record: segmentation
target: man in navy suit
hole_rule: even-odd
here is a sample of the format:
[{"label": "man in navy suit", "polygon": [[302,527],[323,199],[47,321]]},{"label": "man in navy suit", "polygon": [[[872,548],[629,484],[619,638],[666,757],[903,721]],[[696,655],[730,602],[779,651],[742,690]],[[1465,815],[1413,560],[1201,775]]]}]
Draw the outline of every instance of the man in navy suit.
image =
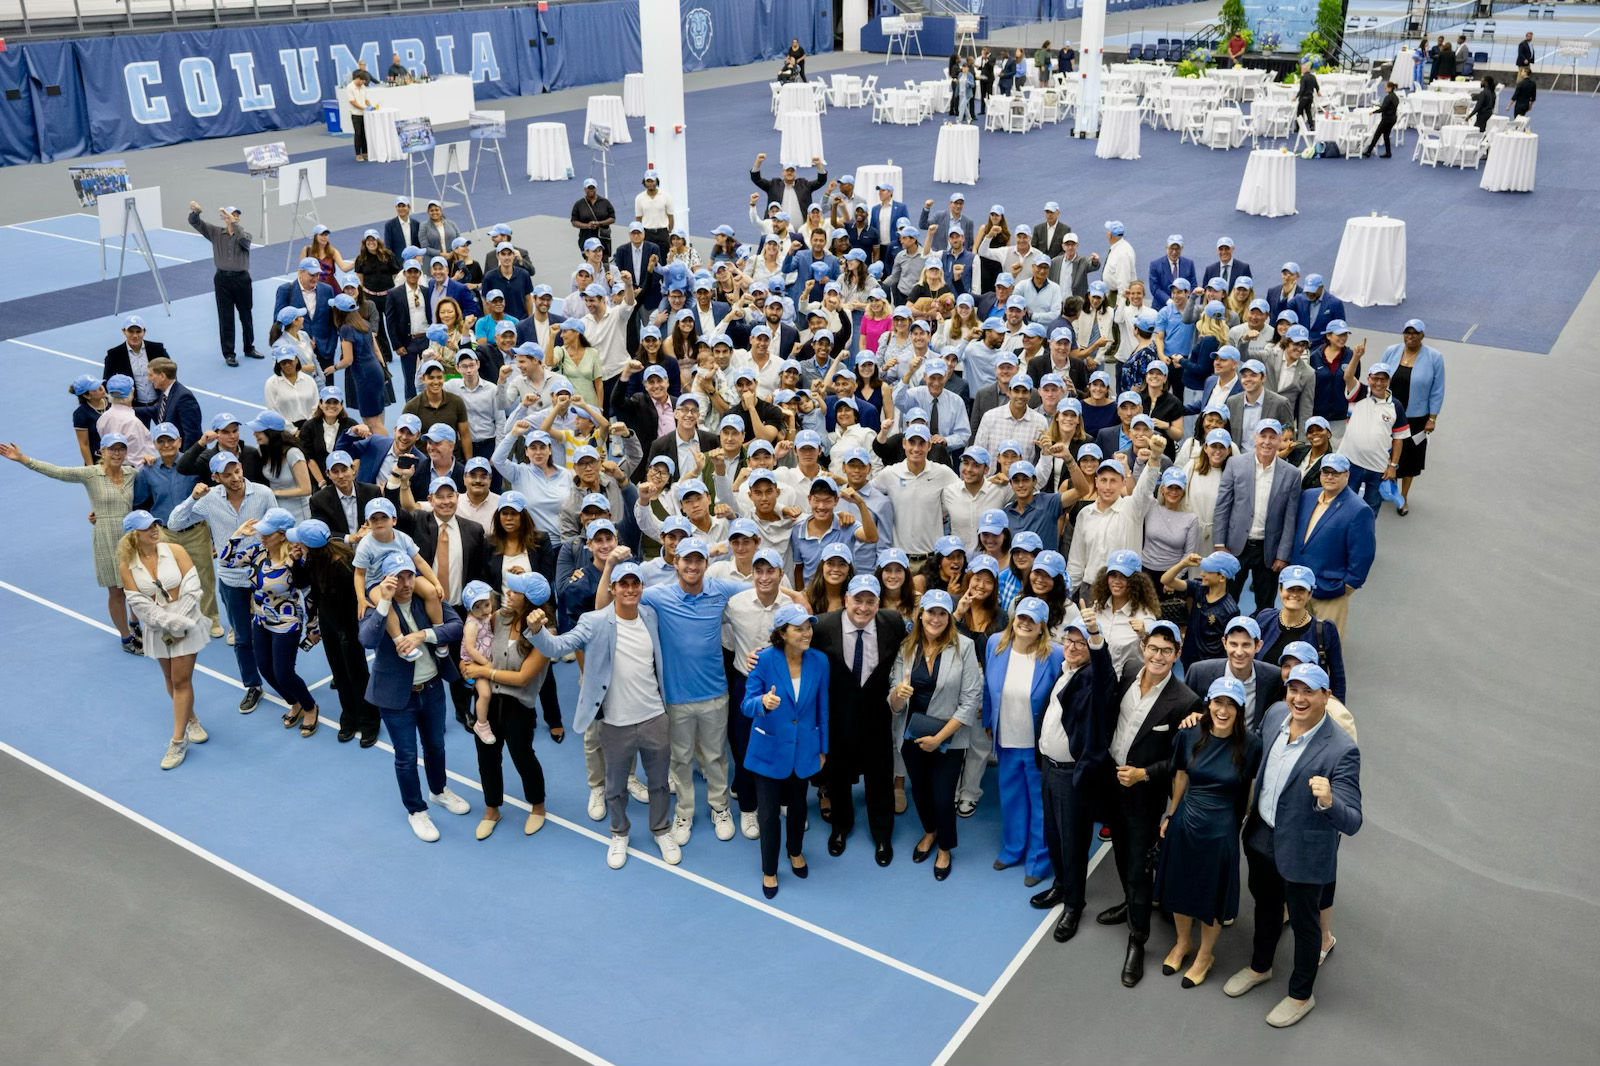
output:
[{"label": "man in navy suit", "polygon": [[426,292],[430,324],[437,321],[437,307],[440,300],[446,297],[454,299],[464,315],[475,315],[479,313],[479,307],[470,289],[464,284],[449,278],[450,263],[443,255],[435,255],[429,262],[430,277],[424,288]]},{"label": "man in navy suit", "polygon": [[1203,278],[1208,279],[1220,277],[1225,283],[1225,289],[1230,291],[1236,282],[1242,278],[1253,278],[1250,265],[1235,256],[1233,239],[1225,236],[1220,238],[1217,243],[1217,261],[1207,266]]},{"label": "man in navy suit", "polygon": [[894,198],[894,186],[880,182],[876,187],[878,202],[869,207],[869,218],[873,227],[878,231],[881,247],[880,258],[887,262],[894,258],[894,245],[897,241],[902,218],[909,224],[909,211],[904,203]]},{"label": "man in navy suit", "polygon": [[[449,788],[446,773],[444,688],[459,677],[449,646],[461,637],[463,624],[449,603],[441,604],[442,620],[438,626],[432,626],[422,603],[412,595],[415,573],[412,561],[400,552],[383,555],[376,577],[369,571],[367,595],[375,606],[361,620],[358,631],[361,644],[375,653],[365,698],[378,708],[394,750],[394,768],[401,795],[413,832],[425,842],[437,841],[440,835],[427,813],[427,801],[435,802],[453,814],[464,815],[470,810],[468,803]],[[419,737],[425,761],[429,795],[424,799],[416,772]],[[397,612],[402,636],[392,639],[384,629],[390,611]]]},{"label": "man in navy suit", "polygon": [[[1299,503],[1301,476],[1297,468],[1277,456],[1282,427],[1273,419],[1261,418],[1253,438],[1253,454],[1247,462],[1242,455],[1224,467],[1218,489],[1213,522],[1215,550],[1226,550],[1240,560],[1240,571],[1229,583],[1229,593],[1237,598],[1249,573],[1258,611],[1275,605],[1278,572],[1290,562]],[[1264,500],[1257,493],[1263,484],[1269,489]]]},{"label": "man in navy suit", "polygon": [[1276,666],[1255,658],[1262,645],[1260,628],[1255,619],[1241,614],[1227,621],[1224,636],[1225,657],[1197,661],[1186,669],[1184,681],[1196,692],[1209,692],[1212,683],[1222,676],[1232,676],[1245,687],[1246,705],[1242,710],[1246,727],[1253,732],[1259,732],[1267,710],[1282,698],[1284,691],[1281,670]]},{"label": "man in navy suit", "polygon": [[644,239],[644,228],[642,223],[635,221],[628,226],[629,241],[616,249],[613,258],[619,270],[626,270],[633,277],[638,288],[638,304],[644,311],[653,311],[661,301],[662,295],[661,279],[651,268],[652,259],[659,260],[662,253],[659,245]]},{"label": "man in navy suit", "polygon": [[[809,234],[808,247],[791,253],[784,262],[784,273],[794,272],[795,277],[788,294],[792,300],[799,301],[802,293],[807,291],[807,282],[814,282],[810,289],[813,299],[820,301],[821,287],[827,280],[838,279],[840,267],[838,259],[826,250],[828,233],[821,229],[815,229]],[[820,264],[823,269],[819,272],[813,268]]]},{"label": "man in navy suit", "polygon": [[1313,337],[1321,337],[1328,323],[1345,318],[1345,306],[1341,300],[1326,291],[1322,275],[1310,274],[1305,277],[1302,290],[1291,302],[1289,307],[1296,312],[1300,325],[1305,326]]},{"label": "man in navy suit", "polygon": [[395,202],[395,217],[387,221],[384,230],[384,243],[396,259],[401,259],[406,248],[420,245],[419,221],[410,216],[411,210],[409,200],[404,197],[398,197]]},{"label": "man in navy suit", "polygon": [[284,307],[296,307],[306,311],[306,329],[310,336],[320,366],[325,370],[333,365],[335,358],[336,333],[332,325],[331,302],[338,293],[329,285],[318,280],[322,266],[316,258],[306,257],[301,260],[295,278],[280,285],[277,290],[273,310],[274,318]]},{"label": "man in navy suit", "polygon": [[[1300,269],[1297,263],[1291,261],[1285,263],[1280,271],[1282,283],[1269,289],[1266,293],[1270,320],[1276,322],[1280,311],[1293,309],[1294,300],[1300,295],[1299,281],[1300,277]],[[1290,288],[1287,296],[1284,292],[1285,287]],[[1302,320],[1299,324],[1306,324]]]},{"label": "man in navy suit", "polygon": [[1192,290],[1201,288],[1193,260],[1182,255],[1183,237],[1175,233],[1167,238],[1165,255],[1150,261],[1147,287],[1148,307],[1163,308],[1170,297],[1171,282],[1180,277],[1188,281]]},{"label": "man in navy suit", "polygon": [[1309,608],[1316,617],[1334,622],[1342,641],[1350,596],[1364,583],[1375,556],[1375,514],[1348,486],[1350,463],[1348,457],[1338,453],[1323,456],[1319,473],[1321,488],[1304,490],[1301,495],[1290,562],[1311,568],[1316,577]]},{"label": "man in navy suit", "polygon": [[1281,1028],[1295,1024],[1315,1007],[1313,990],[1321,955],[1320,903],[1325,886],[1336,880],[1339,836],[1356,834],[1362,823],[1359,749],[1344,731],[1328,719],[1329,678],[1321,666],[1303,662],[1289,672],[1285,708],[1274,709],[1262,726],[1263,756],[1253,787],[1243,832],[1249,887],[1255,902],[1255,924],[1251,963],[1229,978],[1223,991],[1234,998],[1271,979],[1274,959],[1286,907],[1294,937],[1294,962],[1287,995],[1267,1014],[1267,1024]]},{"label": "man in navy suit", "polygon": [[179,428],[182,449],[190,448],[199,441],[203,432],[201,407],[193,392],[177,380],[177,366],[172,360],[164,357],[151,359],[147,369],[148,379],[155,390],[154,401],[146,407],[135,408],[142,418],[147,415],[152,423],[171,422]]},{"label": "man in navy suit", "polygon": [[427,287],[420,285],[422,266],[418,258],[404,261],[400,282],[387,293],[383,312],[387,334],[394,350],[401,358],[404,383],[404,398],[409,399],[416,394],[415,371],[418,357],[428,346],[426,330],[433,321]]}]

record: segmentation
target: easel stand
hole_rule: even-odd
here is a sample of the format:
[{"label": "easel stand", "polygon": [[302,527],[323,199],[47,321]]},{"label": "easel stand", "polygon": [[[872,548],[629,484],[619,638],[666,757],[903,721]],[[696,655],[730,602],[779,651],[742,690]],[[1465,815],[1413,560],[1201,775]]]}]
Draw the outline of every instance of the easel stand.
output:
[{"label": "easel stand", "polygon": [[609,159],[609,144],[592,147],[590,175],[592,177],[597,166],[600,172],[601,195],[609,199],[608,183]]},{"label": "easel stand", "polygon": [[492,153],[496,158],[504,187],[507,194],[511,192],[500,146],[499,139],[479,139],[478,144],[478,150],[476,159],[473,164],[474,171],[471,187],[474,191],[478,172],[482,169],[485,155]]},{"label": "easel stand", "polygon": [[[418,162],[418,157],[425,154],[421,151],[407,151],[405,155],[406,172],[405,187],[405,194],[409,200],[414,201],[416,197],[415,190],[414,169]],[[430,182],[433,186],[436,198],[442,198],[437,178],[424,157],[421,162],[429,176]]]},{"label": "easel stand", "polygon": [[[459,153],[463,142],[452,142],[443,146],[445,153],[443,172],[444,181],[439,197],[442,201],[447,194],[453,190],[459,194],[463,203],[466,207],[472,230],[478,229],[469,196],[464,171],[465,162],[460,157]],[[467,150],[470,159],[470,146]]]},{"label": "easel stand", "polygon": [[[287,238],[288,246],[285,273],[291,273],[291,268],[296,258],[294,247],[296,236],[304,237],[309,244],[311,233],[311,228],[320,223],[316,208],[309,174],[304,170],[299,170],[298,179],[290,233]],[[311,226],[306,226],[307,221]]]},{"label": "easel stand", "polygon": [[279,184],[275,183],[271,173],[263,173],[261,178],[262,184],[261,235],[261,245],[270,243],[268,232],[268,221],[269,217],[268,206],[268,193],[276,193],[279,189]]},{"label": "easel stand", "polygon": [[120,297],[125,270],[126,256],[130,236],[135,236],[138,242],[138,250],[145,260],[156,285],[164,310],[170,316],[170,308],[162,279],[160,275],[134,198],[130,197],[124,201],[124,210],[118,278],[113,313],[120,313]]}]

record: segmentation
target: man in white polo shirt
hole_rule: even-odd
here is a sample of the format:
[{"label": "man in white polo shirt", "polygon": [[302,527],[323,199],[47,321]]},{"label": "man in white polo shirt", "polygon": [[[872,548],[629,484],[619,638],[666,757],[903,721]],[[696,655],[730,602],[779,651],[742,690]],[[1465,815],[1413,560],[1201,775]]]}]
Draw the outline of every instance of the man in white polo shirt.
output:
[{"label": "man in white polo shirt", "polygon": [[1337,451],[1351,460],[1349,488],[1362,497],[1376,515],[1383,501],[1380,488],[1383,481],[1394,479],[1403,441],[1411,435],[1405,407],[1396,402],[1388,389],[1393,369],[1386,363],[1376,363],[1367,371],[1367,384],[1358,384],[1355,375],[1356,359],[1346,361],[1344,376],[1346,398],[1350,405],[1345,435]]}]

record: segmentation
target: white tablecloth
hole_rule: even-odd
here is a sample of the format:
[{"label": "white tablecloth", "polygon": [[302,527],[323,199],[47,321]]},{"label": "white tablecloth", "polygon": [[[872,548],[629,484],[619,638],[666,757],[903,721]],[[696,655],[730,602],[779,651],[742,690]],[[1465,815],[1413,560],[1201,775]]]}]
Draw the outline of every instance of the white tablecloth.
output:
[{"label": "white tablecloth", "polygon": [[[476,108],[472,79],[464,75],[445,75],[432,81],[398,86],[370,85],[367,90],[368,101],[376,108],[394,111],[397,119],[428,117],[436,128],[446,124],[466,122],[470,111]],[[343,129],[350,130],[348,101],[341,90],[338,97]]]},{"label": "white tablecloth", "polygon": [[1404,302],[1406,295],[1406,223],[1399,219],[1362,216],[1347,220],[1337,257],[1328,288],[1347,304],[1362,306],[1391,306]]},{"label": "white tablecloth", "polygon": [[937,182],[976,185],[979,173],[979,128],[975,125],[941,125],[937,145],[932,178]]},{"label": "white tablecloth", "polygon": [[903,200],[902,168],[894,165],[865,165],[854,168],[856,194],[866,201],[870,209],[877,201],[876,185],[886,183],[892,187],[895,199]]},{"label": "white tablecloth", "polygon": [[1391,78],[1395,83],[1398,91],[1403,92],[1413,87],[1415,83],[1414,79],[1415,63],[1411,48],[1406,48],[1399,51],[1394,60]]},{"label": "white tablecloth", "polygon": [[1537,134],[1507,130],[1493,135],[1490,140],[1490,148],[1479,187],[1489,191],[1532,191],[1535,185],[1538,139]]},{"label": "white tablecloth", "polygon": [[1243,118],[1242,112],[1235,106],[1223,106],[1205,115],[1202,139],[1203,144],[1210,144],[1213,131],[1220,121],[1225,120],[1231,122],[1231,130],[1229,141],[1231,147],[1238,147],[1243,143],[1245,136],[1242,128]]},{"label": "white tablecloth", "polygon": [[1101,113],[1101,126],[1096,153],[1098,158],[1140,159],[1140,115],[1138,107],[1128,106],[1106,107]]},{"label": "white tablecloth", "polygon": [[566,126],[559,122],[529,123],[527,130],[527,176],[529,180],[557,181],[572,179],[573,171]]},{"label": "white tablecloth", "polygon": [[1444,127],[1439,131],[1440,139],[1440,163],[1447,166],[1462,166],[1465,161],[1460,150],[1468,135],[1476,132],[1476,127],[1471,125],[1453,125]]},{"label": "white tablecloth", "polygon": [[831,99],[834,107],[862,107],[864,102],[861,90],[862,79],[855,75],[835,73],[832,77],[832,86]]},{"label": "white tablecloth", "polygon": [[589,130],[592,125],[602,125],[610,128],[612,144],[627,143],[631,142],[622,96],[610,95],[597,95],[588,97],[583,144],[590,144]]},{"label": "white tablecloth", "polygon": [[779,158],[780,166],[810,167],[813,159],[824,157],[820,117],[814,111],[790,111],[779,115],[779,126],[781,133]]},{"label": "white tablecloth", "polygon": [[365,113],[364,120],[366,137],[368,146],[368,160],[372,162],[389,162],[402,159],[395,123],[399,116],[395,110],[380,108]]},{"label": "white tablecloth", "polygon": [[643,73],[630,73],[625,76],[623,84],[623,107],[625,115],[635,117],[643,117],[645,113],[645,82]]},{"label": "white tablecloth", "polygon": [[1296,214],[1296,155],[1281,149],[1258,149],[1251,152],[1244,173],[1236,203],[1236,209],[1254,215],[1276,217]]},{"label": "white tablecloth", "polygon": [[816,112],[816,106],[814,92],[809,83],[801,82],[792,82],[781,87],[779,91],[778,108],[774,123],[774,129],[782,129],[782,117],[788,112]]},{"label": "white tablecloth", "polygon": [[1254,79],[1255,72],[1247,68],[1237,67],[1228,69],[1208,71],[1206,76],[1214,79],[1222,84],[1226,93],[1236,100],[1241,99],[1243,86]]},{"label": "white tablecloth", "polygon": [[1341,117],[1329,117],[1317,115],[1314,133],[1316,140],[1324,144],[1326,153],[1330,154],[1340,151],[1338,144],[1339,140],[1348,130],[1348,119]]},{"label": "white tablecloth", "polygon": [[899,124],[920,124],[922,117],[922,108],[923,100],[920,90],[900,89],[883,89],[881,94],[889,110],[888,121]]}]

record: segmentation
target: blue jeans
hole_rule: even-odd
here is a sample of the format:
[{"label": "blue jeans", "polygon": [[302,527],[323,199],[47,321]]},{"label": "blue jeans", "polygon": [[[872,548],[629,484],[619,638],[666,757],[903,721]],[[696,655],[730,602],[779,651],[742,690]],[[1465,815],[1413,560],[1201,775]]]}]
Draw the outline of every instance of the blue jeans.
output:
[{"label": "blue jeans", "polygon": [[420,737],[429,792],[435,794],[442,792],[447,785],[444,738],[447,713],[443,683],[437,678],[419,692],[413,692],[405,706],[398,709],[380,708],[381,717],[394,750],[394,768],[403,804],[409,814],[426,811],[426,801],[421,791],[417,771],[418,741]]},{"label": "blue jeans", "polygon": [[251,601],[252,594],[250,588],[230,586],[219,581],[218,588],[230,626],[235,634],[233,649],[242,684],[250,688],[261,688],[263,681],[255,660],[252,644],[253,623]]},{"label": "blue jeans", "polygon": [[301,635],[300,628],[287,632],[273,632],[256,622],[251,640],[257,668],[273,689],[285,702],[299,707],[306,712],[316,709],[316,701],[295,669]]},{"label": "blue jeans", "polygon": [[1382,503],[1380,488],[1382,477],[1382,470],[1371,470],[1351,463],[1348,486],[1350,490],[1361,496],[1375,514],[1379,513]]}]

